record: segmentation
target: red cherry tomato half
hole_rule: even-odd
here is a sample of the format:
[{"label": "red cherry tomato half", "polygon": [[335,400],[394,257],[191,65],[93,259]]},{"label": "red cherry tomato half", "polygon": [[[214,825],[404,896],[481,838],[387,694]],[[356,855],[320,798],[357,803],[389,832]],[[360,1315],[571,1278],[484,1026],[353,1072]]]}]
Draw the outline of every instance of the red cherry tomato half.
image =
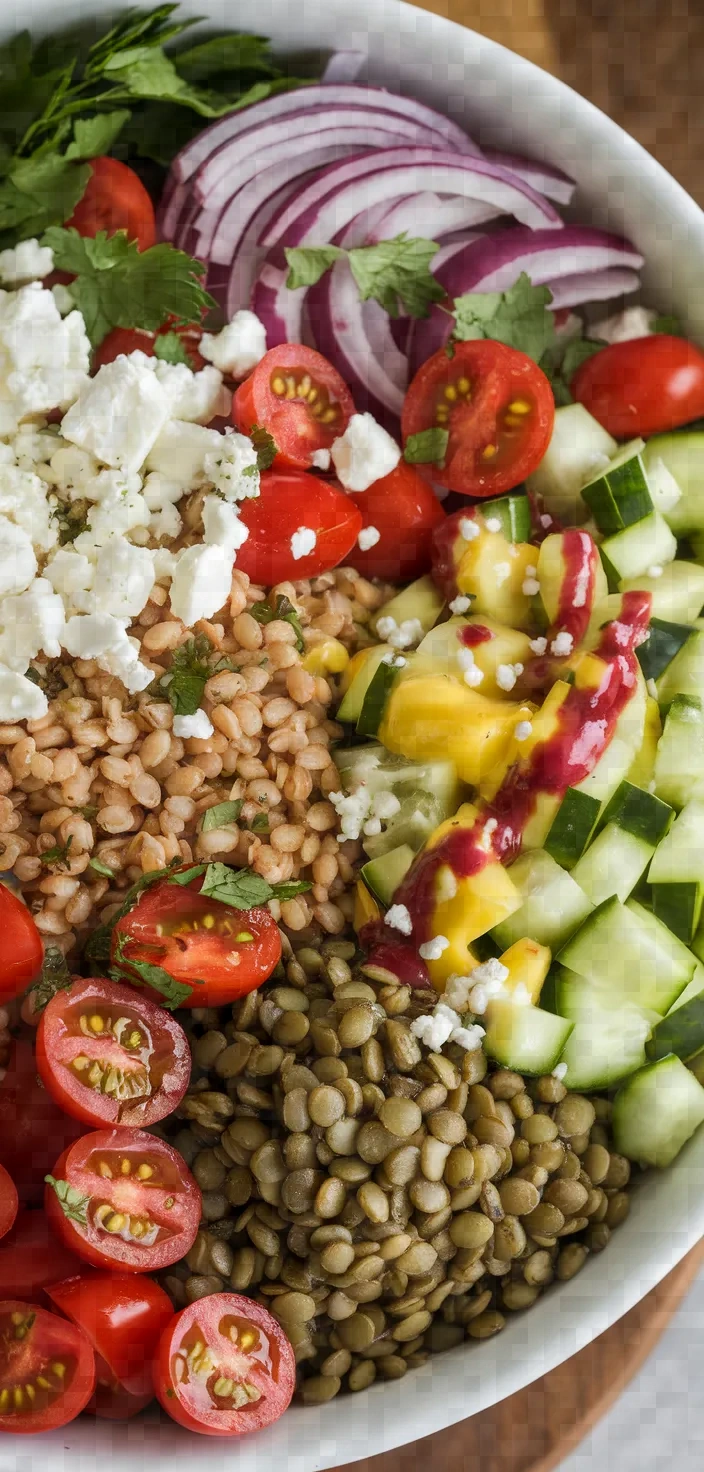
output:
[{"label": "red cherry tomato half", "polygon": [[85,1264],[59,1241],[52,1232],[42,1209],[20,1210],[12,1231],[0,1244],[0,1300],[13,1294],[25,1299],[43,1302],[43,1290],[56,1279],[72,1276],[85,1271]]},{"label": "red cherry tomato half", "polygon": [[276,465],[307,469],[312,468],[314,452],[331,448],[334,440],[343,433],[354,411],[354,404],[349,389],[337,371],[321,354],[301,344],[284,344],[268,351],[252,373],[237,389],[233,403],[233,421],[239,430],[248,434],[254,425],[264,428],[272,435],[278,450]]},{"label": "red cherry tomato half", "polygon": [[82,1126],[65,1115],[38,1079],[33,1049],[29,1042],[20,1039],[15,1042],[4,1079],[0,1085],[0,1162],[14,1179],[21,1202],[42,1201],[44,1177],[59,1154],[82,1133]]},{"label": "red cherry tomato half", "polygon": [[610,434],[618,438],[629,438],[666,432],[704,415],[704,354],[686,339],[662,334],[608,345],[582,364],[572,382],[572,393]]},{"label": "red cherry tomato half", "polygon": [[[253,581],[266,585],[316,576],[342,562],[354,548],[362,525],[362,515],[354,501],[334,485],[300,471],[271,470],[261,475],[259,497],[240,504],[240,517],[249,529],[249,538],[237,552],[237,567],[248,574]],[[315,533],[315,543],[311,551],[295,558],[295,533],[307,531]]]},{"label": "red cherry tomato half", "polygon": [[239,910],[198,893],[203,880],[199,879],[193,885],[181,886],[162,881],[146,890],[134,908],[115,925],[113,933],[113,957],[120,950],[121,964],[129,967],[130,962],[157,964],[177,981],[194,987],[190,997],[179,1005],[187,1007],[226,1005],[255,989],[270,976],[281,956],[281,938],[277,925],[267,908]]},{"label": "red cherry tomato half", "polygon": [[433,355],[419,370],[408,389],[402,412],[403,439],[432,428],[445,429],[449,436],[443,465],[423,466],[423,474],[461,494],[476,497],[494,496],[517,485],[537,467],[549,443],[554,420],[554,399],[550,383],[536,363],[521,352],[489,339],[456,343],[451,359],[443,349]]},{"label": "red cherry tomato half", "polygon": [[202,334],[201,329],[192,325],[178,327],[172,324],[164,327],[156,334],[137,328],[113,328],[95,350],[93,356],[93,372],[122,355],[128,355],[138,350],[150,357],[155,355],[155,345],[158,337],[170,332],[176,332],[181,339],[192,370],[197,372],[205,366],[205,361],[197,348]]},{"label": "red cherry tomato half", "polygon": [[364,528],[375,528],[379,533],[379,540],[365,550],[355,549],[353,556],[354,566],[367,576],[400,580],[413,580],[428,570],[431,560],[431,534],[436,525],[446,519],[441,505],[426,481],[413,466],[401,461],[390,474],[373,483],[366,492],[349,496],[362,513]]},{"label": "red cherry tomato half", "polygon": [[4,883],[0,888],[0,1004],[20,995],[40,973],[44,953],[42,939],[29,909]]},{"label": "red cherry tomato half", "polygon": [[33,1304],[11,1299],[0,1302],[0,1432],[27,1434],[56,1429],[69,1423],[84,1409],[91,1397],[95,1382],[95,1367],[93,1351],[86,1337],[75,1325]]},{"label": "red cherry tomato half", "polygon": [[50,1224],[62,1241],[75,1253],[93,1266],[131,1272],[156,1272],[185,1256],[197,1236],[201,1207],[201,1192],[178,1152],[161,1139],[143,1131],[121,1128],[88,1133],[62,1154],[51,1173],[58,1185],[46,1185],[45,1207]]},{"label": "red cherry tomato half", "polygon": [[110,236],[120,230],[125,230],[129,239],[137,242],[140,250],[144,250],[156,243],[156,227],[154,210],[150,196],[136,173],[126,165],[111,157],[101,156],[90,161],[91,175],[84,193],[65,227],[74,227],[81,236],[94,237],[103,230]]},{"label": "red cherry tomato half", "polygon": [[77,979],[70,989],[57,992],[43,1011],[36,1038],[36,1062],[43,1084],[64,1111],[91,1127],[119,1124],[147,1127],[172,1113],[188,1088],[191,1060],[187,1038],[180,1024],[162,1007],[129,986],[100,979]]},{"label": "red cherry tomato half", "polygon": [[0,1166],[0,1239],[5,1237],[12,1227],[17,1216],[18,1208],[18,1193],[14,1181],[4,1167]]},{"label": "red cherry tomato half", "polygon": [[163,1333],[157,1353],[154,1381],[158,1400],[172,1418],[187,1429],[208,1435],[236,1436],[269,1426],[285,1411],[291,1401],[295,1382],[295,1362],[292,1346],[278,1323],[264,1307],[245,1297],[228,1293],[217,1293],[199,1300],[180,1312]]},{"label": "red cherry tomato half", "polygon": [[47,1293],[54,1306],[81,1329],[92,1345],[96,1356],[97,1382],[94,1397],[88,1408],[105,1419],[121,1419],[135,1414],[154,1398],[152,1364],[161,1334],[174,1317],[174,1309],[166,1293],[153,1279],[144,1275],[91,1273],[86,1276],[52,1284]]}]

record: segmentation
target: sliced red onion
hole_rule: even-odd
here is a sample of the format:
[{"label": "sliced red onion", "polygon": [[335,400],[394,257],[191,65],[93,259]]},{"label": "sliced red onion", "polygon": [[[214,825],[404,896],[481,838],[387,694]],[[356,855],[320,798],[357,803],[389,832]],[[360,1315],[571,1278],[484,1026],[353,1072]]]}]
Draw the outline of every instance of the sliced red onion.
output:
[{"label": "sliced red onion", "polygon": [[582,305],[591,302],[608,300],[631,293],[640,287],[640,276],[638,272],[622,266],[614,268],[578,273],[548,282],[553,295],[551,306],[554,310]]},{"label": "sliced red onion", "polygon": [[518,155],[491,150],[485,152],[485,157],[503,167],[531,186],[546,197],[566,206],[570,203],[576,188],[575,181],[558,169],[550,165]]},{"label": "sliced red onion", "polygon": [[430,239],[435,239],[452,232],[470,229],[500,215],[500,210],[488,204],[453,196],[443,198],[430,190],[420,194],[392,202],[375,227],[367,236],[367,244],[392,238],[405,231],[408,235]]},{"label": "sliced red onion", "polygon": [[355,82],[367,60],[367,54],[363,52],[350,50],[344,50],[335,53],[330,57],[323,72],[321,80],[325,84],[351,83]]}]

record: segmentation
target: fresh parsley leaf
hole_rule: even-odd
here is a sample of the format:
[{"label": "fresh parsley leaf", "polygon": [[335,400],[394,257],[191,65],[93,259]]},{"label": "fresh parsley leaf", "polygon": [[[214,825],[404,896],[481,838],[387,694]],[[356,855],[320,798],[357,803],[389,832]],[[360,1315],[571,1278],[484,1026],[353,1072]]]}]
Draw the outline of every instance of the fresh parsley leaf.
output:
[{"label": "fresh parsley leaf", "polygon": [[362,300],[375,299],[395,319],[401,310],[411,317],[424,318],[428,316],[432,303],[443,300],[447,293],[430,271],[430,264],[439,247],[436,242],[420,238],[408,238],[405,232],[391,240],[349,250],[349,263]]},{"label": "fresh parsley leaf", "polygon": [[56,699],[59,694],[68,687],[63,677],[60,666],[50,664],[41,669],[31,664],[24,674],[26,678],[43,690],[49,700]]},{"label": "fresh parsley leaf", "polygon": [[204,873],[207,866],[206,864],[196,864],[185,870],[178,870],[168,875],[168,882],[182,886],[189,884],[194,879]]},{"label": "fresh parsley leaf", "polygon": [[248,434],[257,453],[257,467],[260,472],[270,468],[278,452],[278,448],[271,434],[264,428],[254,424]]},{"label": "fresh parsley leaf", "polygon": [[311,884],[306,881],[295,881],[291,880],[278,883],[273,886],[273,897],[281,901],[292,898],[311,889]]},{"label": "fresh parsley leaf", "polygon": [[454,337],[461,341],[488,338],[520,350],[538,362],[553,341],[554,323],[552,313],[547,309],[553,295],[547,286],[533,286],[528,275],[523,271],[514,284],[504,292],[468,293],[455,300],[453,311],[455,319]]},{"label": "fresh parsley leaf", "polygon": [[217,804],[205,810],[202,816],[201,825],[201,833],[205,833],[214,829],[218,829],[235,823],[239,817],[243,806],[243,799],[228,801]]},{"label": "fresh parsley leaf", "polygon": [[54,152],[14,161],[0,184],[0,237],[5,238],[11,231],[20,239],[39,235],[47,227],[70,216],[84,193],[90,174],[90,167],[86,164],[68,161],[60,154]]},{"label": "fresh parsley leaf", "polygon": [[232,668],[232,662],[225,657],[214,659],[215,652],[209,639],[203,634],[188,640],[174,652],[170,669],[156,680],[150,689],[168,699],[176,715],[193,715],[200,707],[207,681],[215,673]]},{"label": "fresh parsley leaf", "polygon": [[154,964],[132,959],[125,955],[125,947],[130,941],[118,932],[114,958],[114,962],[109,971],[109,976],[114,980],[146,985],[160,994],[164,1006],[169,1010],[174,1010],[183,1004],[192,994],[193,988],[177,981],[163,968]]},{"label": "fresh parsley leaf", "polygon": [[261,600],[252,605],[249,611],[256,621],[264,625],[276,620],[288,622],[296,633],[296,646],[299,652],[303,652],[304,646],[303,632],[299,616],[289,599],[284,595],[278,595],[273,609],[268,600]]},{"label": "fresh parsley leaf", "polygon": [[191,83],[204,83],[227,72],[259,72],[267,76],[277,76],[278,72],[270,55],[268,41],[260,36],[237,33],[213,36],[173,55],[173,63],[181,77]]},{"label": "fresh parsley leaf", "polygon": [[69,160],[85,160],[107,154],[131,115],[129,111],[122,109],[109,113],[99,114],[89,119],[76,119],[73,129],[73,140],[65,151],[64,157]]},{"label": "fresh parsley leaf", "polygon": [[541,357],[540,366],[552,385],[556,406],[561,407],[572,403],[571,382],[580,365],[606,345],[599,340],[577,337],[565,342],[557,338]]},{"label": "fresh parsley leaf", "polygon": [[181,335],[176,332],[171,331],[157,335],[154,341],[154,357],[171,364],[182,364],[193,369],[193,362],[187,350]]},{"label": "fresh parsley leaf", "polygon": [[651,325],[651,332],[657,334],[663,334],[677,336],[683,335],[682,323],[680,319],[673,315],[660,315],[655,317]]},{"label": "fresh parsley leaf", "polygon": [[97,858],[91,858],[88,866],[100,875],[111,879],[115,877],[114,870]]},{"label": "fresh parsley leaf", "polygon": [[73,982],[64,954],[57,946],[48,945],[45,950],[43,962],[39,978],[28,990],[27,994],[31,999],[34,1014],[42,1012],[48,1003],[58,991],[71,989]]},{"label": "fresh parsley leaf", "polygon": [[169,244],[158,244],[143,251],[121,231],[109,237],[103,230],[92,239],[80,236],[75,229],[54,226],[46,231],[43,242],[53,249],[55,267],[76,276],[70,287],[77,306],[84,316],[87,331],[93,346],[97,346],[112,328],[138,326],[155,333],[171,316],[183,322],[200,322],[204,308],[215,304],[200,282],[205,266]]},{"label": "fresh parsley leaf", "polygon": [[70,1220],[80,1225],[87,1225],[87,1210],[90,1199],[72,1186],[65,1179],[56,1179],[49,1173],[44,1179],[54,1190],[65,1216]]},{"label": "fresh parsley leaf", "polygon": [[256,814],[249,825],[249,829],[252,833],[269,835],[270,830],[268,816],[265,812],[261,812]]},{"label": "fresh parsley leaf", "polygon": [[54,511],[54,517],[58,527],[59,546],[64,546],[74,542],[75,538],[89,528],[89,509],[90,503],[85,499],[80,499],[70,504],[60,503]]},{"label": "fresh parsley leaf", "polygon": [[428,463],[443,464],[449,440],[449,431],[440,427],[432,427],[407,437],[404,449],[404,459],[411,464],[424,464]]},{"label": "fresh parsley leaf", "polygon": [[57,868],[64,869],[68,868],[69,853],[74,837],[70,835],[65,845],[55,845],[41,854],[40,859],[41,864],[47,866],[56,866]]},{"label": "fresh parsley leaf", "polygon": [[273,895],[273,888],[267,881],[249,870],[235,870],[220,862],[213,862],[208,865],[204,877],[201,893],[235,908],[244,910],[265,904]]},{"label": "fresh parsley leaf", "polygon": [[345,250],[332,244],[312,247],[286,247],[284,252],[289,269],[286,285],[289,290],[315,285],[336,260],[345,255]]}]

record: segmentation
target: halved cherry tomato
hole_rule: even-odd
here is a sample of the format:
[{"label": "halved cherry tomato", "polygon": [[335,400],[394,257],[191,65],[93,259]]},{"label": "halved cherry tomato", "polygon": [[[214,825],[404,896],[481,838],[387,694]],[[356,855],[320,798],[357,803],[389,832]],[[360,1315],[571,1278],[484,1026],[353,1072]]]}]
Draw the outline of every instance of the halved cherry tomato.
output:
[{"label": "halved cherry tomato", "polygon": [[120,1128],[87,1133],[60,1156],[51,1173],[57,1185],[46,1184],[45,1207],[51,1226],[63,1242],[82,1259],[99,1268],[115,1268],[124,1272],[156,1272],[181,1258],[190,1250],[197,1234],[201,1208],[201,1192],[178,1152],[160,1138],[139,1130]]},{"label": "halved cherry tomato", "polygon": [[[261,474],[259,497],[240,504],[240,518],[249,527],[249,538],[237,552],[237,567],[248,574],[253,581],[266,585],[316,576],[342,562],[353,549],[362,526],[362,515],[354,501],[334,485],[300,471],[272,471]],[[295,557],[296,543],[291,541],[299,530],[315,532],[315,545],[309,553]]]},{"label": "halved cherry tomato", "polygon": [[15,1041],[5,1076],[0,1086],[0,1162],[13,1177],[21,1202],[40,1201],[43,1195],[43,1179],[59,1153],[82,1133],[82,1126],[65,1115],[38,1079],[36,1062],[31,1044],[22,1038]]},{"label": "halved cherry tomato", "polygon": [[140,250],[144,250],[156,243],[156,228],[154,208],[150,196],[136,173],[125,164],[111,157],[101,156],[90,161],[91,175],[84,193],[65,227],[74,227],[82,237],[95,237],[101,230],[111,235],[120,230],[125,230],[129,239],[137,242]]},{"label": "halved cherry tomato", "polygon": [[275,465],[307,469],[314,465],[314,452],[330,448],[334,440],[343,433],[354,411],[354,403],[350,391],[337,371],[321,354],[301,344],[282,344],[266,353],[253,372],[236,391],[233,403],[233,421],[238,429],[247,434],[254,425],[265,428],[272,436],[278,449]]},{"label": "halved cherry tomato", "polygon": [[671,430],[704,415],[704,355],[696,346],[682,338],[663,334],[608,345],[582,364],[572,382],[572,393],[610,434],[618,438],[647,436]]},{"label": "halved cherry tomato", "polygon": [[54,1306],[84,1332],[95,1352],[97,1376],[96,1390],[88,1410],[105,1419],[123,1419],[135,1414],[154,1398],[152,1364],[161,1334],[174,1317],[174,1309],[168,1296],[154,1280],[144,1275],[90,1272],[86,1276],[52,1284],[47,1293]]},{"label": "halved cherry tomato", "polygon": [[99,979],[77,979],[69,990],[58,991],[47,1005],[41,1017],[36,1040],[36,1064],[45,1087],[64,1111],[92,1127],[118,1124],[146,1127],[164,1118],[174,1110],[188,1088],[191,1061],[189,1045],[182,1027],[165,1009],[129,986]]},{"label": "halved cherry tomato", "polygon": [[364,528],[375,528],[380,534],[379,541],[365,550],[355,549],[352,559],[355,567],[367,576],[411,581],[428,570],[431,562],[431,534],[436,525],[445,519],[445,514],[437,498],[425,480],[414,467],[401,460],[391,473],[372,484],[366,492],[349,496],[362,512]]},{"label": "halved cherry tomato", "polygon": [[11,1229],[17,1216],[18,1208],[18,1193],[14,1181],[4,1167],[0,1166],[0,1238],[4,1238]]},{"label": "halved cherry tomato", "polygon": [[87,1338],[76,1325],[33,1304],[11,1299],[0,1302],[0,1432],[27,1434],[52,1430],[68,1424],[85,1408],[93,1392],[96,1377],[93,1351]]},{"label": "halved cherry tomato", "polygon": [[155,346],[157,338],[169,332],[176,332],[181,339],[193,371],[197,371],[205,367],[205,360],[197,349],[203,330],[193,325],[179,327],[174,324],[167,324],[157,334],[138,328],[113,328],[95,350],[93,356],[93,372],[122,355],[127,355],[138,350],[151,357],[155,355]]},{"label": "halved cherry tomato", "polygon": [[51,1230],[43,1209],[21,1209],[12,1230],[0,1244],[0,1300],[13,1294],[21,1298],[43,1302],[43,1290],[56,1279],[72,1276],[85,1271],[85,1264],[58,1240]]},{"label": "halved cherry tomato", "polygon": [[522,352],[487,339],[455,343],[452,358],[442,348],[419,369],[408,390],[402,412],[403,439],[434,427],[450,433],[443,464],[420,466],[425,476],[463,495],[478,497],[494,496],[517,485],[537,467],[548,445],[554,421],[554,399],[550,383],[536,363]]},{"label": "halved cherry tomato", "polygon": [[41,936],[29,909],[4,883],[0,888],[0,1004],[16,997],[38,976],[41,969],[44,952]]},{"label": "halved cherry tomato", "polygon": [[163,1333],[156,1357],[154,1379],[157,1397],[168,1414],[183,1427],[208,1435],[236,1436],[269,1426],[285,1411],[291,1400],[295,1383],[294,1351],[280,1325],[264,1307],[245,1297],[229,1293],[216,1293],[193,1303],[177,1315]]},{"label": "halved cherry tomato", "polygon": [[128,967],[130,962],[146,962],[160,967],[176,980],[193,988],[190,997],[179,1005],[186,1007],[226,1005],[255,989],[270,976],[281,956],[281,937],[277,926],[268,909],[263,907],[241,910],[199,894],[201,878],[184,887],[164,881],[155,884],[144,892],[135,907],[116,924],[113,931],[113,959]]}]

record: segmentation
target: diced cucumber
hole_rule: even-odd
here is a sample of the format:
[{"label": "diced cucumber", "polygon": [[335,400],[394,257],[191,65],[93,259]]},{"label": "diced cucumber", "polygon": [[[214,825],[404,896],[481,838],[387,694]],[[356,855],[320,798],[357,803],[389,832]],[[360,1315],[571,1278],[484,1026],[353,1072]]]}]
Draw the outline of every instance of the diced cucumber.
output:
[{"label": "diced cucumber", "polygon": [[374,633],[379,620],[385,617],[392,617],[398,625],[409,619],[418,619],[425,634],[431,629],[440,615],[444,605],[444,597],[429,574],[410,584],[375,612],[370,622]]},{"label": "diced cucumber", "polygon": [[686,1061],[696,1056],[704,1047],[704,968],[699,964],[692,981],[667,1015],[655,1025],[651,1037],[646,1045],[646,1057],[652,1061],[672,1053]]},{"label": "diced cucumber", "polygon": [[372,797],[382,792],[390,792],[399,799],[402,808],[385,823],[381,834],[364,836],[363,844],[368,856],[376,858],[403,844],[408,844],[415,852],[423,845],[433,829],[455,812],[461,800],[462,792],[454,767],[448,762],[413,763],[402,757],[390,753],[378,743],[352,748],[339,748],[334,755],[344,790],[350,793],[363,784]]},{"label": "diced cucumber", "polygon": [[546,508],[566,524],[574,524],[585,519],[585,508],[580,495],[581,488],[590,478],[596,468],[602,468],[617,451],[617,443],[589,413],[581,404],[574,403],[556,410],[551,440],[539,466],[527,479],[528,490],[543,497]]},{"label": "diced cucumber", "polygon": [[558,1062],[573,1026],[570,1021],[535,1006],[517,1004],[510,1001],[497,1000],[489,1003],[485,1017],[486,1035],[483,1041],[484,1052],[503,1066],[523,1074],[542,1075],[550,1073]]},{"label": "diced cucumber", "polygon": [[372,894],[386,907],[390,906],[395,892],[408,871],[414,859],[414,851],[409,845],[402,845],[391,850],[382,856],[366,863],[361,870],[361,876]]},{"label": "diced cucumber", "polygon": [[568,873],[547,852],[538,849],[523,853],[509,868],[510,877],[520,892],[523,900],[521,907],[494,928],[492,935],[504,950],[517,940],[527,936],[554,950],[577,929],[592,909],[590,901]]},{"label": "diced cucumber", "polygon": [[662,799],[676,808],[683,808],[691,798],[704,796],[704,709],[701,699],[695,696],[676,695],[670,706],[658,745],[655,764],[656,791]]},{"label": "diced cucumber", "polygon": [[677,549],[676,539],[668,524],[659,512],[654,511],[651,515],[602,542],[600,549],[602,560],[610,582],[618,586],[621,580],[637,578],[646,573],[651,566],[659,566],[670,562],[676,557]]},{"label": "diced cucumber", "polygon": [[375,737],[379,730],[390,694],[398,679],[403,666],[398,665],[393,653],[388,663],[381,659],[364,693],[361,709],[357,720],[356,729],[358,735]]},{"label": "diced cucumber", "polygon": [[658,696],[661,707],[667,707],[676,695],[685,695],[700,698],[704,697],[704,631],[695,628],[678,653],[667,667],[658,682]]},{"label": "diced cucumber", "polygon": [[663,1168],[672,1163],[686,1142],[704,1120],[704,1088],[676,1055],[669,1055],[641,1069],[624,1083],[616,1095],[613,1108],[612,1127],[617,1151],[632,1160],[644,1165]]},{"label": "diced cucumber", "polygon": [[653,848],[659,843],[669,828],[673,817],[673,809],[658,797],[636,786],[629,781],[624,781],[602,814],[601,824],[614,823],[627,832],[641,838]]},{"label": "diced cucumber", "polygon": [[643,453],[646,471],[660,460],[674,478],[681,492],[680,498],[665,514],[670,525],[677,536],[682,537],[693,531],[704,528],[704,432],[688,432],[654,436],[648,442]]},{"label": "diced cucumber", "polygon": [[556,983],[556,1001],[559,1014],[575,1025],[562,1054],[562,1062],[567,1064],[567,1072],[562,1082],[571,1090],[588,1090],[609,1087],[627,1076],[645,1062],[645,1043],[659,1015],[630,1001],[620,1002],[602,989],[592,987],[585,979],[563,967],[558,971]]},{"label": "diced cucumber", "polygon": [[704,568],[695,562],[677,559],[664,565],[661,572],[653,577],[646,574],[620,582],[620,591],[641,590],[651,592],[651,617],[673,622],[690,622],[698,616],[704,604]]},{"label": "diced cucumber", "polygon": [[337,720],[356,723],[360,715],[366,693],[384,657],[390,653],[390,646],[383,644],[369,649],[362,665],[352,680],[343,697],[337,712]]},{"label": "diced cucumber", "polygon": [[622,903],[614,897],[604,901],[562,947],[557,958],[562,964],[583,977],[613,1005],[619,1002],[629,1002],[664,1015],[692,978],[696,962],[691,952],[650,912],[633,900]]},{"label": "diced cucumber", "polygon": [[704,828],[704,801],[694,799],[683,808],[668,833],[659,844],[649,868],[648,880],[652,887],[654,913],[681,939],[688,945],[697,931],[704,895],[704,847],[702,843]]},{"label": "diced cucumber", "polygon": [[549,831],[543,847],[564,869],[572,869],[585,850],[598,819],[601,806],[599,800],[577,789],[568,788]]},{"label": "diced cucumber", "polygon": [[432,833],[448,815],[444,807],[433,793],[426,791],[416,791],[402,799],[400,809],[385,825],[379,834],[363,836],[363,846],[370,859],[380,858],[399,846],[408,845],[415,853],[425,844]]},{"label": "diced cucumber", "polygon": [[482,502],[478,509],[485,522],[498,518],[501,522],[501,529],[507,541],[517,543],[526,543],[532,539],[532,524],[530,503],[526,494],[521,495],[513,493],[493,500]]},{"label": "diced cucumber", "polygon": [[622,447],[606,467],[591,478],[582,488],[582,498],[590,508],[597,526],[605,536],[613,535],[651,515],[654,509],[641,452],[645,443],[639,438]]},{"label": "diced cucumber", "polygon": [[[638,648],[636,653],[645,679],[659,679],[690,636],[692,630],[690,625],[668,622],[652,617],[646,639]],[[673,567],[680,565],[674,562]]]},{"label": "diced cucumber", "polygon": [[639,882],[654,851],[653,846],[640,837],[619,827],[616,823],[609,823],[597,836],[572,870],[572,876],[595,906],[615,895],[623,904]]}]

